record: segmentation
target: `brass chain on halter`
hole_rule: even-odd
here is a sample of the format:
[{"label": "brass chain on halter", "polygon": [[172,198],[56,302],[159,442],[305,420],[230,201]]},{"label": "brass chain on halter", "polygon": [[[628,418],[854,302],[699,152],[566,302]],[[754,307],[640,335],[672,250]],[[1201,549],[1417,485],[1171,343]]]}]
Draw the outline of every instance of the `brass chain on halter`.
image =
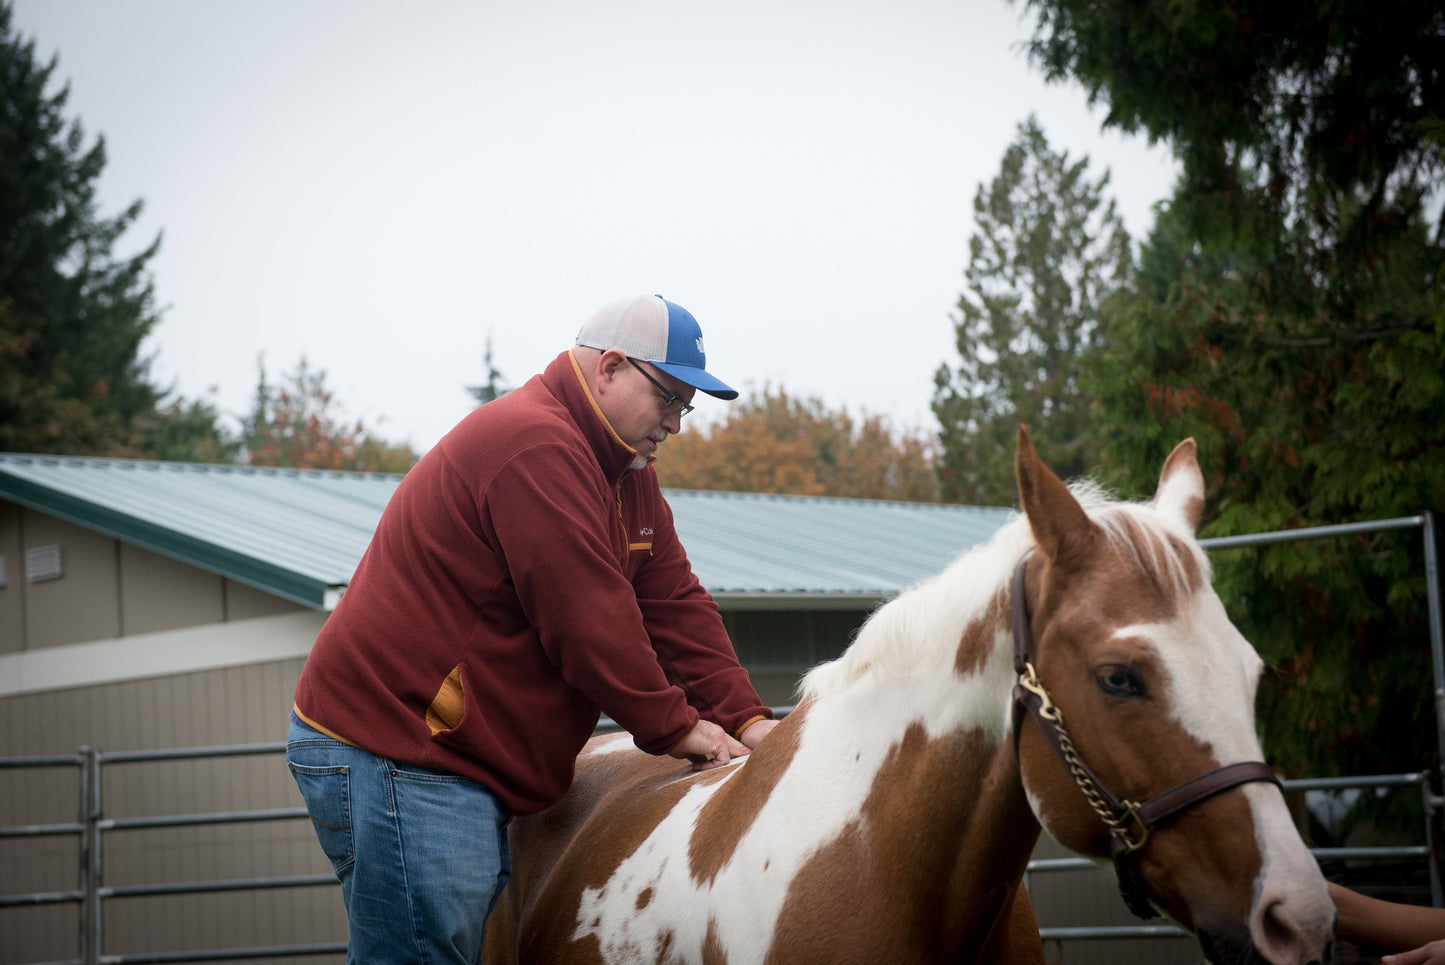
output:
[{"label": "brass chain on halter", "polygon": [[[1040,681],[1031,662],[1026,660],[1019,682],[1022,687],[1039,698],[1040,703],[1037,713],[1053,726],[1061,754],[1070,775],[1092,809],[1116,840],[1116,849],[1128,854],[1140,850],[1148,840],[1150,829],[1139,820],[1137,813],[1140,804],[1126,799],[1119,800],[1122,810],[1116,810],[1106,798],[1076,750],[1064,724],[1062,714]],[[1131,824],[1136,824],[1141,832],[1137,837],[1132,836]]]}]

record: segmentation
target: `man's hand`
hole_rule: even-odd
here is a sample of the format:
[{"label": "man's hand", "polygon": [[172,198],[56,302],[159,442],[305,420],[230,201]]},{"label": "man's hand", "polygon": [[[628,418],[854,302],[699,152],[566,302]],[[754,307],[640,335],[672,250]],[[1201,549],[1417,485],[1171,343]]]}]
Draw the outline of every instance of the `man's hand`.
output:
[{"label": "man's hand", "polygon": [[668,754],[673,757],[686,759],[692,762],[693,770],[704,771],[728,764],[732,759],[745,756],[749,753],[749,748],[731,737],[718,725],[700,719],[689,733],[669,750]]},{"label": "man's hand", "polygon": [[742,743],[751,750],[756,749],[758,745],[769,732],[779,723],[775,719],[760,719],[748,726],[740,736]]}]

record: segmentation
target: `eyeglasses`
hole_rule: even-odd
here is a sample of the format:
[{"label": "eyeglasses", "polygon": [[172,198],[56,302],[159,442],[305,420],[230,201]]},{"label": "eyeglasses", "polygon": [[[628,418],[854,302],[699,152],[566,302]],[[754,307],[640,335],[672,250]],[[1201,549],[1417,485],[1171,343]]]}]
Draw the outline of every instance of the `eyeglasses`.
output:
[{"label": "eyeglasses", "polygon": [[627,357],[627,361],[661,392],[664,398],[661,410],[664,416],[675,414],[685,416],[694,410],[694,406],[685,402],[652,376],[632,357]]}]

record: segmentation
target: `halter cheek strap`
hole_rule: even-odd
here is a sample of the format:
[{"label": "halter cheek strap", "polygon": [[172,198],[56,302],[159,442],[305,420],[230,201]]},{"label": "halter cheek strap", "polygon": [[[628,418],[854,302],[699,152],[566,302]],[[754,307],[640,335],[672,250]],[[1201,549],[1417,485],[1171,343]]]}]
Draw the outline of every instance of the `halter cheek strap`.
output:
[{"label": "halter cheek strap", "polygon": [[1022,719],[1025,712],[1035,721],[1046,742],[1109,831],[1112,857],[1123,899],[1133,914],[1142,919],[1157,917],[1138,866],[1138,854],[1145,846],[1153,828],[1194,805],[1241,784],[1262,781],[1280,786],[1279,778],[1267,764],[1258,761],[1233,763],[1182,783],[1140,803],[1116,797],[1092,771],[1075,748],[1063,722],[1062,715],[1039,680],[1032,662],[1032,639],[1025,584],[1027,553],[1014,570],[1011,587],[1015,672],[1019,675],[1013,691],[1013,730],[1016,759]]}]

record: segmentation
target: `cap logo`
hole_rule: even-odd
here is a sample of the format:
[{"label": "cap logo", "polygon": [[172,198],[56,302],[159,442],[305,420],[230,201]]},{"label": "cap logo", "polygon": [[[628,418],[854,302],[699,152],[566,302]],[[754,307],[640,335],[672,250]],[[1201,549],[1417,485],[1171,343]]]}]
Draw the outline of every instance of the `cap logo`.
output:
[{"label": "cap logo", "polygon": [[696,340],[696,347],[699,354],[705,354],[703,340],[703,339],[700,335]]}]

